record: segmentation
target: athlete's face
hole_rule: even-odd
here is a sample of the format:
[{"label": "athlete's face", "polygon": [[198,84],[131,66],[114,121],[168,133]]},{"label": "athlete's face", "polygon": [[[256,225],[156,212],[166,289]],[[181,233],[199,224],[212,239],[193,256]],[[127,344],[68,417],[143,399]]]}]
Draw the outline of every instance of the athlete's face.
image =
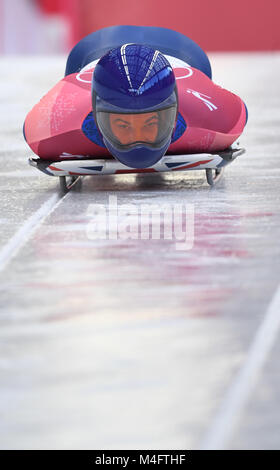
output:
[{"label": "athlete's face", "polygon": [[117,138],[121,144],[126,145],[131,144],[135,142],[146,142],[151,143],[155,142],[158,134],[159,121],[158,112],[150,112],[152,113],[138,114],[110,114],[110,121],[111,129],[113,133]]}]

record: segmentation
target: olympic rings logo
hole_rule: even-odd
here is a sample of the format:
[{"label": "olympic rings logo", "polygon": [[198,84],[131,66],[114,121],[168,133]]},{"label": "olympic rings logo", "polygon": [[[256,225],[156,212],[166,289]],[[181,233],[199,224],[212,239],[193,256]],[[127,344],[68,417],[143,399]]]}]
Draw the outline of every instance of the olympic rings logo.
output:
[{"label": "olympic rings logo", "polygon": [[[189,67],[185,66],[187,67],[176,69],[176,67],[174,71],[176,80],[178,80],[188,78],[192,76],[193,74],[193,70]],[[183,74],[182,76],[178,76],[177,74],[179,71],[179,74],[181,70]],[[187,73],[184,72],[188,71],[187,72]]]},{"label": "olympic rings logo", "polygon": [[[83,68],[81,70],[76,76],[76,79],[81,82],[91,84],[92,78],[92,74],[96,64],[97,64],[98,60],[94,60],[94,61],[88,64]],[[84,75],[89,75],[88,79],[85,78]]]}]

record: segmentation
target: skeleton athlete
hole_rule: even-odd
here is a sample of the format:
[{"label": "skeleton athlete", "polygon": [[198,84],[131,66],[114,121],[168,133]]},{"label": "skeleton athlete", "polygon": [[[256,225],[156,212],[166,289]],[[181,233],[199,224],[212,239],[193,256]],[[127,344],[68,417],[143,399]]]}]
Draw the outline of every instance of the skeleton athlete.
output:
[{"label": "skeleton athlete", "polygon": [[247,122],[247,110],[243,101],[236,95],[215,84],[211,78],[211,68],[208,58],[199,46],[186,36],[168,29],[155,27],[115,26],[96,31],[83,39],[73,48],[68,57],[65,76],[29,111],[24,124],[24,136],[32,151],[42,159],[54,161],[77,159],[113,158],[130,168],[145,168],[155,165],[165,154],[172,155],[221,151],[227,149],[240,136]]}]

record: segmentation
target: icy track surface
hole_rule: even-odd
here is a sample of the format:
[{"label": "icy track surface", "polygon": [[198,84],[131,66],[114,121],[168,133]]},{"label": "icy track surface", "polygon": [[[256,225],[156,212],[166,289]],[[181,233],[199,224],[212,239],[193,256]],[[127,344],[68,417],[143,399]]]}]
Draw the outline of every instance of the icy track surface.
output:
[{"label": "icy track surface", "polygon": [[[279,93],[280,55],[212,54],[211,58],[214,82],[242,96],[249,109],[249,122],[240,142],[247,152],[226,168],[224,178],[215,189],[208,188],[203,171],[158,175],[121,175],[114,177],[86,177],[82,185],[61,199],[58,193],[58,180],[41,174],[26,163],[31,154],[22,137],[22,124],[27,111],[63,76],[66,58],[62,57],[0,58],[1,81],[0,94],[1,107],[0,120],[1,157],[0,216],[0,378],[0,448],[5,449],[184,449],[207,448],[246,449],[280,449],[279,369],[280,277],[280,208]],[[118,201],[118,207],[131,203],[136,210],[144,204],[166,205],[185,204],[191,209],[185,221],[190,227],[193,210],[194,238],[185,250],[178,249],[178,239],[135,239],[95,237],[97,224],[104,227],[110,197]],[[120,213],[116,217],[120,226],[138,227],[137,215]],[[99,214],[92,212],[92,204],[101,204]]]}]

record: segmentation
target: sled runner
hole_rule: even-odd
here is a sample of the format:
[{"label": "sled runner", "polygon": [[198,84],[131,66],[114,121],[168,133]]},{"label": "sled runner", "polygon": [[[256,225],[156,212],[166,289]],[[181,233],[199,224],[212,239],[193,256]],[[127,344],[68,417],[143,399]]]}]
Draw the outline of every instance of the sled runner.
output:
[{"label": "sled runner", "polygon": [[78,159],[78,155],[70,157],[76,157],[75,161],[67,159],[55,162],[32,157],[29,158],[29,164],[48,175],[59,177],[60,181],[60,188],[62,192],[66,192],[71,189],[76,182],[83,176],[90,176],[135,173],[149,173],[175,171],[206,170],[206,178],[209,185],[213,186],[221,179],[223,172],[225,166],[229,164],[237,157],[244,153],[246,149],[240,148],[238,144],[235,144],[226,150],[220,152],[177,155],[165,155],[154,166],[143,169],[138,169],[130,168],[126,166],[114,159]]}]

